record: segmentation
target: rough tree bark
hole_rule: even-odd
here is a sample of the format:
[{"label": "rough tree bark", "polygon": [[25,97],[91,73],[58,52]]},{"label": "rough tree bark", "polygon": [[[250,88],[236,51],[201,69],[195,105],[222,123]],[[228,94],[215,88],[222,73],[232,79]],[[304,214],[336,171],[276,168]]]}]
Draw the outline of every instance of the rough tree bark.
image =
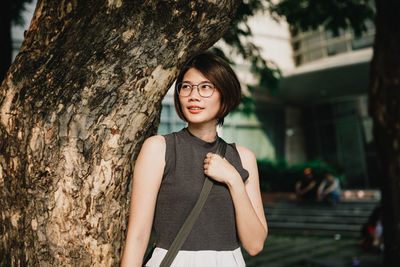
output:
[{"label": "rough tree bark", "polygon": [[374,54],[371,67],[370,96],[370,112],[374,121],[374,133],[377,146],[377,151],[380,169],[383,212],[384,239],[385,247],[385,266],[398,266],[400,259],[400,107],[399,103],[400,99],[400,23],[398,23],[398,17],[400,13],[400,2],[397,0],[376,0],[376,32],[374,48]]},{"label": "rough tree bark", "polygon": [[207,48],[217,41],[230,24],[239,2],[234,0],[182,1],[167,0],[155,1],[92,0],[88,1],[69,0],[51,1],[39,0],[31,23],[20,51],[0,88],[0,265],[57,266],[61,265],[84,266],[103,266],[118,265],[124,243],[129,203],[129,185],[132,174],[132,165],[145,138],[155,133],[158,125],[161,100],[176,76],[178,68],[191,56]]}]

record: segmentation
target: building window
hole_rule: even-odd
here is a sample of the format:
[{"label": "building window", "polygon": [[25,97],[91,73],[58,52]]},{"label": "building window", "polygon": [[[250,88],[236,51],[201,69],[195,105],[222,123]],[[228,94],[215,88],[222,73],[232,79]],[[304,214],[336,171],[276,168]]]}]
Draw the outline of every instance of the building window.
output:
[{"label": "building window", "polygon": [[328,56],[332,56],[337,54],[341,54],[342,53],[347,52],[347,46],[346,42],[341,42],[331,45],[327,46],[327,54]]},{"label": "building window", "polygon": [[[355,50],[367,48],[372,46],[374,41],[375,29],[373,23],[367,23],[367,31],[357,38],[352,30],[340,30],[336,33],[329,30],[325,31],[322,27],[314,31],[302,32],[292,30],[292,48],[293,46],[295,64],[298,66],[323,58],[345,53]],[[293,32],[297,33],[293,36]]]}]

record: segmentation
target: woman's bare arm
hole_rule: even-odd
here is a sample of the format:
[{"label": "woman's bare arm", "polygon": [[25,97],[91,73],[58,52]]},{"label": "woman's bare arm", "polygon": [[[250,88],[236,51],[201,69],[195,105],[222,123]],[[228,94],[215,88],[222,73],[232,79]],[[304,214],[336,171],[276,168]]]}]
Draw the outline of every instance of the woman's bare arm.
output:
[{"label": "woman's bare arm", "polygon": [[141,267],[144,254],[148,244],[153,220],[157,196],[161,182],[165,164],[165,138],[159,135],[148,138],[144,143],[135,164],[132,187],[132,191],[130,207],[129,223],[124,251],[121,266],[125,267],[130,266]]},{"label": "woman's bare arm", "polygon": [[268,228],[262,201],[261,196],[258,171],[256,159],[254,153],[245,147],[237,146],[238,151],[244,168],[249,171],[249,177],[244,184],[245,189],[244,193],[240,184],[235,188],[231,189],[232,198],[237,198],[235,201],[236,220],[238,227],[238,234],[243,246],[250,255],[254,255],[261,251],[268,233]]}]

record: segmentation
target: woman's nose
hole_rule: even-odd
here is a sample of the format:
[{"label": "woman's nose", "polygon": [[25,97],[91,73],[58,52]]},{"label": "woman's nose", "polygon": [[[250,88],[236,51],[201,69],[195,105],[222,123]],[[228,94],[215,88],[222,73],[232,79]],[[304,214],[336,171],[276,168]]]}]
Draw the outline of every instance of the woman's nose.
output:
[{"label": "woman's nose", "polygon": [[199,99],[200,97],[198,90],[198,85],[192,85],[192,89],[190,93],[189,98],[194,98]]}]

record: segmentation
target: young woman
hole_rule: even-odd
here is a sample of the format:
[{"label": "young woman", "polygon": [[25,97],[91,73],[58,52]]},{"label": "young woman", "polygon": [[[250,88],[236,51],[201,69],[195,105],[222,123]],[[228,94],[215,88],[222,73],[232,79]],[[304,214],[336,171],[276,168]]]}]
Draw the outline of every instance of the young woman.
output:
[{"label": "young woman", "polygon": [[163,136],[158,135],[148,138],[144,143],[135,164],[133,180],[129,224],[123,258],[121,266],[141,266],[148,243],[153,223],[156,234],[156,247],[151,258],[145,265],[151,267],[159,265],[183,223],[197,201],[206,175],[212,179],[214,184],[206,202],[188,237],[171,266],[230,266],[246,266],[240,249],[240,244],[251,255],[255,255],[262,250],[268,231],[260,194],[258,173],[255,156],[251,151],[244,147],[228,144],[224,158],[214,153],[221,139],[217,134],[216,127],[223,124],[224,117],[239,105],[241,93],[240,84],[234,72],[224,60],[212,54],[204,53],[193,58],[182,70],[177,79],[174,97],[176,110],[180,118],[187,122],[188,126],[180,131]]}]

